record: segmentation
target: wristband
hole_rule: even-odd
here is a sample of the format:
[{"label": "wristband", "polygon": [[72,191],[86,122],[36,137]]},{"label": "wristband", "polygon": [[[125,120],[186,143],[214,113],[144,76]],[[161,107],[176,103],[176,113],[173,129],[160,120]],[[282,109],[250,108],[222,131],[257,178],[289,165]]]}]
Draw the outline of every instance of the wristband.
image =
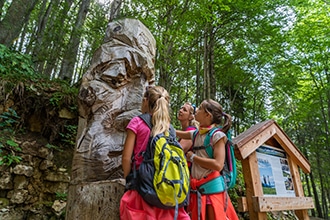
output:
[{"label": "wristband", "polygon": [[189,157],[190,162],[193,162],[193,160],[196,155],[197,154],[192,154],[190,158]]}]

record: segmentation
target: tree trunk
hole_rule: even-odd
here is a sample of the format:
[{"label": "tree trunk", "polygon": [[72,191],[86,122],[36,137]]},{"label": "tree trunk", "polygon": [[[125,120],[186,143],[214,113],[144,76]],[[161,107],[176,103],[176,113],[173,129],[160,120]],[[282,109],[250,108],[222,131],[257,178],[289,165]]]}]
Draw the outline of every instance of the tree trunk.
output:
[{"label": "tree trunk", "polygon": [[68,197],[73,199],[68,200],[66,214],[66,219],[69,220],[75,219],[84,220],[105,220],[119,220],[119,208],[120,200],[124,192],[124,183],[119,181],[112,180],[114,181],[104,181],[83,183],[74,185],[70,185],[68,191]]},{"label": "tree trunk", "polygon": [[[322,169],[318,169],[318,172],[320,184],[320,189],[321,195],[323,216],[327,216],[328,212],[327,214],[327,203],[325,194],[325,190],[323,180]],[[320,156],[320,154],[317,158],[317,163],[318,167],[322,167],[321,165],[321,161],[319,160]]]},{"label": "tree trunk", "polygon": [[32,54],[36,69],[41,73],[48,76],[50,78],[54,77],[58,72],[55,66],[60,58],[59,54],[62,54],[62,49],[64,48],[63,43],[66,38],[65,35],[67,35],[67,29],[62,27],[68,18],[71,7],[73,3],[73,0],[53,0],[47,5],[47,9],[40,9],[38,20],[34,21],[38,25],[33,36],[28,43],[27,47],[27,51]]},{"label": "tree trunk", "polygon": [[[330,75],[328,71],[328,67],[325,67],[323,71],[322,76],[320,76],[312,71],[310,71],[310,76],[312,77],[314,84],[318,91],[319,101],[321,107],[320,110],[322,117],[323,128],[325,132],[325,134],[329,134],[329,129],[330,107],[330,90],[326,87],[329,83],[330,79]],[[327,190],[325,185],[327,176],[324,175],[320,172],[325,172],[322,168],[322,163],[319,158],[324,154],[319,152],[321,151],[317,151],[317,164],[319,175],[319,179],[321,186],[321,190],[320,188],[322,198],[323,216],[328,216],[328,204],[327,200],[326,195],[324,195]],[[327,155],[323,158],[329,158],[329,152],[330,142],[329,135],[325,135],[324,143],[322,143],[322,151]],[[327,66],[327,64],[324,65]]]},{"label": "tree trunk", "polygon": [[[196,87],[197,85],[196,92],[196,100],[195,102],[198,106],[202,99],[202,95],[201,90],[202,92],[201,79],[201,54],[200,56],[201,46],[200,47],[199,43],[197,43],[198,47],[197,45],[198,49],[196,55]],[[202,38],[198,35],[197,34],[196,38],[200,39]],[[200,41],[201,40],[197,41],[200,42]]]},{"label": "tree trunk", "polygon": [[[45,45],[42,49],[48,51],[47,58],[42,60],[40,64],[43,69],[43,74],[51,77],[49,78],[57,78],[59,73],[58,69],[60,65],[61,59],[58,55],[63,53],[62,51],[64,47],[65,37],[62,36],[68,35],[65,28],[59,29],[49,29],[49,27],[56,26],[55,22],[60,24],[64,23],[68,19],[70,15],[70,11],[75,0],[55,0],[59,2],[56,8],[56,2],[54,2],[50,17],[55,18],[48,22],[47,26],[47,30],[55,32],[51,34],[55,37],[49,39],[54,43],[45,43]],[[64,7],[60,7],[62,1],[65,1]],[[43,38],[43,42],[47,41],[47,39]]]},{"label": "tree trunk", "polygon": [[31,13],[38,1],[39,0],[28,0],[30,1],[22,0],[13,0],[4,18],[0,22],[0,42],[8,47],[12,45],[14,40],[18,38],[21,30],[25,23],[27,23],[29,19]]},{"label": "tree trunk", "polygon": [[[310,175],[306,173],[305,174],[305,180],[307,188],[307,192],[308,192],[307,196],[310,197],[312,197],[312,190],[310,182]],[[298,127],[297,126],[296,130],[298,138],[298,142],[300,146],[304,146],[306,145],[305,137],[303,135],[299,135],[299,132],[298,132],[300,128]],[[304,147],[302,149],[303,154],[306,156],[307,160],[309,160],[309,155],[306,148]],[[315,217],[316,216],[315,209],[311,209],[311,215]]]},{"label": "tree trunk", "polygon": [[169,73],[171,65],[171,58],[173,55],[173,47],[174,43],[172,39],[170,38],[172,37],[169,31],[173,25],[173,9],[170,5],[168,8],[167,6],[167,12],[164,18],[165,21],[166,19],[166,25],[165,30],[162,37],[162,46],[158,48],[157,52],[159,57],[160,57],[159,61],[159,75],[158,84],[163,87],[167,89],[167,91],[170,91],[171,83],[171,77],[170,79],[171,74]]},{"label": "tree trunk", "polygon": [[[82,78],[83,74],[86,70],[86,67],[85,69],[83,64],[82,67],[77,69],[73,76],[73,82],[77,82],[78,80]],[[90,60],[86,59],[88,58],[87,48],[85,51],[81,51],[81,53],[84,53],[79,55],[81,58],[82,56],[81,61],[81,62],[87,64],[85,63],[90,63]]]},{"label": "tree trunk", "polygon": [[[19,39],[14,43],[14,47],[19,51],[23,51],[23,49],[25,45],[25,38],[27,34],[28,36],[28,26],[29,25],[25,24],[22,29],[21,33],[20,34],[20,39]],[[28,51],[25,52],[28,54]]]},{"label": "tree trunk", "polygon": [[1,8],[0,13],[0,18],[2,15],[2,11],[3,13],[2,9],[6,0],[0,0],[0,10]]},{"label": "tree trunk", "polygon": [[318,214],[318,217],[323,218],[322,209],[320,205],[320,203],[317,190],[316,188],[313,172],[310,172],[311,182],[314,196],[315,206],[316,209]]},{"label": "tree trunk", "polygon": [[216,90],[217,92],[216,84],[215,67],[214,54],[215,38],[214,29],[212,25],[209,32],[210,37],[209,40],[209,62],[210,86],[210,98],[215,100],[216,96]]},{"label": "tree trunk", "polygon": [[[325,191],[325,196],[327,199],[327,201],[330,201],[330,195],[329,188],[326,188]],[[324,216],[328,216],[328,204],[326,204],[327,206],[327,215]]]},{"label": "tree trunk", "polygon": [[204,33],[204,50],[203,55],[204,79],[203,98],[201,99],[206,99],[210,98],[210,81],[209,63],[209,52],[208,54],[209,48],[209,37],[208,39],[209,33],[209,29],[207,26],[209,25],[206,25]]},{"label": "tree trunk", "polygon": [[[46,30],[46,26],[48,22],[51,11],[54,3],[58,5],[58,2],[50,1],[46,9],[46,5],[45,2],[43,3],[38,17],[39,21],[38,20],[37,30],[35,31],[35,35],[33,38],[34,44],[33,42],[34,47],[32,52],[32,56],[37,68],[40,73],[42,73],[44,68],[44,62],[41,60],[44,60],[44,56],[42,51],[46,50],[42,48],[43,46],[43,38]],[[32,49],[31,47],[28,48]]]},{"label": "tree trunk", "polygon": [[59,78],[70,81],[71,82],[77,57],[79,47],[81,38],[81,34],[82,28],[86,18],[90,5],[90,0],[84,0],[86,1],[81,1],[81,3],[75,25],[71,35],[69,43],[64,55],[59,76]]},{"label": "tree trunk", "polygon": [[[306,196],[311,197],[312,197],[311,187],[309,182],[309,178],[308,174],[305,173],[305,179],[307,187],[308,195]],[[316,216],[315,211],[315,209],[311,209],[311,212],[312,216],[316,217],[314,216]]]}]

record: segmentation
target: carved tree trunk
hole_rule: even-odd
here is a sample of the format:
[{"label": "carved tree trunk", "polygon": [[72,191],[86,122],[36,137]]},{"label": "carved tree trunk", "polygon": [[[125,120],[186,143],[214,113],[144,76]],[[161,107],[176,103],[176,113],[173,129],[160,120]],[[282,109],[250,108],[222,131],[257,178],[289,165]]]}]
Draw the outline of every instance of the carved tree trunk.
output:
[{"label": "carved tree trunk", "polygon": [[77,141],[73,159],[71,179],[68,195],[68,201],[66,219],[70,220],[75,219],[108,219],[119,219],[119,202],[124,190],[124,184],[119,184],[110,180],[121,179],[123,175],[121,164],[121,156],[126,135],[125,129],[131,118],[141,113],[140,108],[145,85],[153,84],[154,80],[155,41],[151,33],[140,21],[132,19],[125,19],[109,23],[104,43],[95,53],[90,67],[83,77],[78,99],[80,116],[78,128]]},{"label": "carved tree trunk", "polygon": [[123,183],[116,181],[100,181],[93,183],[83,183],[69,186],[69,193],[70,199],[67,204],[67,211],[66,219],[71,220],[75,219],[84,220],[98,219],[111,220],[119,220],[119,209],[118,204],[120,203],[120,199],[123,194],[124,190]]}]

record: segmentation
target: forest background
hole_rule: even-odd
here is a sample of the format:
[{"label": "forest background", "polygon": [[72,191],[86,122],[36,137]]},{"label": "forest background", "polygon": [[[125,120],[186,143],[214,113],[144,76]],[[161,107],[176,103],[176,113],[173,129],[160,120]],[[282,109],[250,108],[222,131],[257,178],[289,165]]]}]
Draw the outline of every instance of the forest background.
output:
[{"label": "forest background", "polygon": [[[240,0],[123,0],[107,1],[83,0],[0,0],[0,71],[2,83],[7,82],[5,89],[19,88],[25,81],[30,83],[23,88],[34,92],[36,85],[48,87],[50,82],[62,83],[65,88],[62,92],[53,94],[50,100],[52,105],[65,105],[73,111],[77,108],[74,99],[63,99],[66,93],[74,96],[78,94],[80,79],[89,66],[94,52],[102,44],[108,22],[118,18],[136,18],[143,22],[149,29],[157,41],[156,74],[156,83],[166,88],[171,93],[172,120],[177,127],[176,113],[182,104],[187,101],[198,104],[204,99],[213,98],[222,104],[226,112],[233,116],[233,131],[235,136],[257,123],[269,119],[274,119],[311,163],[311,174],[301,174],[305,194],[314,198],[315,208],[311,215],[329,219],[330,181],[330,168],[329,164],[330,148],[330,75],[329,71],[330,43],[330,2],[326,0],[275,0],[271,1],[257,0],[252,1]],[[75,125],[71,125],[69,134],[74,138]]]}]

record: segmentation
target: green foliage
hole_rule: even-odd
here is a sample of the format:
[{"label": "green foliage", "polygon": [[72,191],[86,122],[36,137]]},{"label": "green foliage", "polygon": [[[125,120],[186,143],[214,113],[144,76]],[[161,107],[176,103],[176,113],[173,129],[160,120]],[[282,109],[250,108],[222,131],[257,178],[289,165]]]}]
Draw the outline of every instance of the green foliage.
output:
[{"label": "green foliage", "polygon": [[237,175],[236,184],[234,188],[229,190],[228,193],[235,208],[236,207],[237,209],[238,203],[239,198],[243,196],[243,197],[246,196],[245,191],[246,190],[245,187],[243,174],[242,170],[242,166],[240,162],[236,158],[237,171]]},{"label": "green foliage", "polygon": [[56,199],[59,200],[66,201],[67,199],[67,193],[57,192],[56,193]]},{"label": "green foliage", "polygon": [[61,85],[61,90],[55,92],[50,95],[49,101],[52,105],[53,106],[59,108],[66,107],[73,111],[76,111],[77,109],[76,97],[78,93],[78,89],[75,87],[69,87],[65,81],[63,81],[59,84]]},{"label": "green foliage", "polygon": [[16,155],[13,153],[3,153],[5,152],[1,150],[2,146],[1,142],[0,144],[0,167],[1,165],[5,165],[9,166],[14,163],[19,163],[22,159],[21,157]]},{"label": "green foliage", "polygon": [[0,44],[0,74],[4,79],[8,78],[5,76],[10,76],[17,80],[23,80],[23,79],[28,77],[29,78],[34,77],[38,78],[41,76],[38,76],[33,68],[32,60],[31,60],[30,56],[24,54],[10,49],[8,48],[4,45]]},{"label": "green foliage", "polygon": [[19,117],[14,109],[9,108],[7,112],[2,112],[4,113],[0,114],[0,128],[9,129],[11,131],[13,131],[13,127],[19,123],[19,121],[20,117]]},{"label": "green foliage", "polygon": [[[49,101],[53,107],[55,107],[60,108],[65,107],[69,109],[73,112],[77,110],[77,105],[76,98],[78,94],[78,87],[74,86],[71,86],[68,82],[61,80],[57,79],[55,80],[49,81],[49,84],[56,87],[56,91],[50,94]],[[47,87],[42,87],[45,88]]]},{"label": "green foliage", "polygon": [[47,149],[52,149],[62,152],[63,150],[59,147],[48,143],[48,145],[47,143],[45,147],[49,148]]},{"label": "green foliage", "polygon": [[30,56],[24,54],[17,51],[12,50],[1,44],[0,45],[0,69],[1,81],[4,95],[8,97],[8,94],[16,93],[18,96],[22,96],[24,94],[25,90],[32,91],[40,95],[38,87],[36,85],[40,84],[46,78],[36,72],[33,68],[33,64]]},{"label": "green foliage", "polygon": [[63,142],[68,144],[73,148],[75,146],[75,142],[77,133],[77,127],[79,126],[75,125],[65,125],[64,127],[65,131],[61,133],[60,134],[61,137]]},{"label": "green foliage", "polygon": [[0,165],[5,165],[9,166],[13,163],[19,163],[22,159],[20,156],[16,155],[16,152],[21,152],[22,150],[19,146],[13,139],[15,132],[13,129],[14,125],[18,123],[18,119],[20,118],[16,113],[16,111],[12,109],[9,109],[8,112],[3,112],[0,116],[0,128],[2,131],[2,137],[0,137]]},{"label": "green foliage", "polygon": [[55,92],[55,94],[54,92],[49,100],[51,104],[55,107],[61,106],[60,105],[61,100],[63,100],[63,98],[64,94],[61,92]]}]

